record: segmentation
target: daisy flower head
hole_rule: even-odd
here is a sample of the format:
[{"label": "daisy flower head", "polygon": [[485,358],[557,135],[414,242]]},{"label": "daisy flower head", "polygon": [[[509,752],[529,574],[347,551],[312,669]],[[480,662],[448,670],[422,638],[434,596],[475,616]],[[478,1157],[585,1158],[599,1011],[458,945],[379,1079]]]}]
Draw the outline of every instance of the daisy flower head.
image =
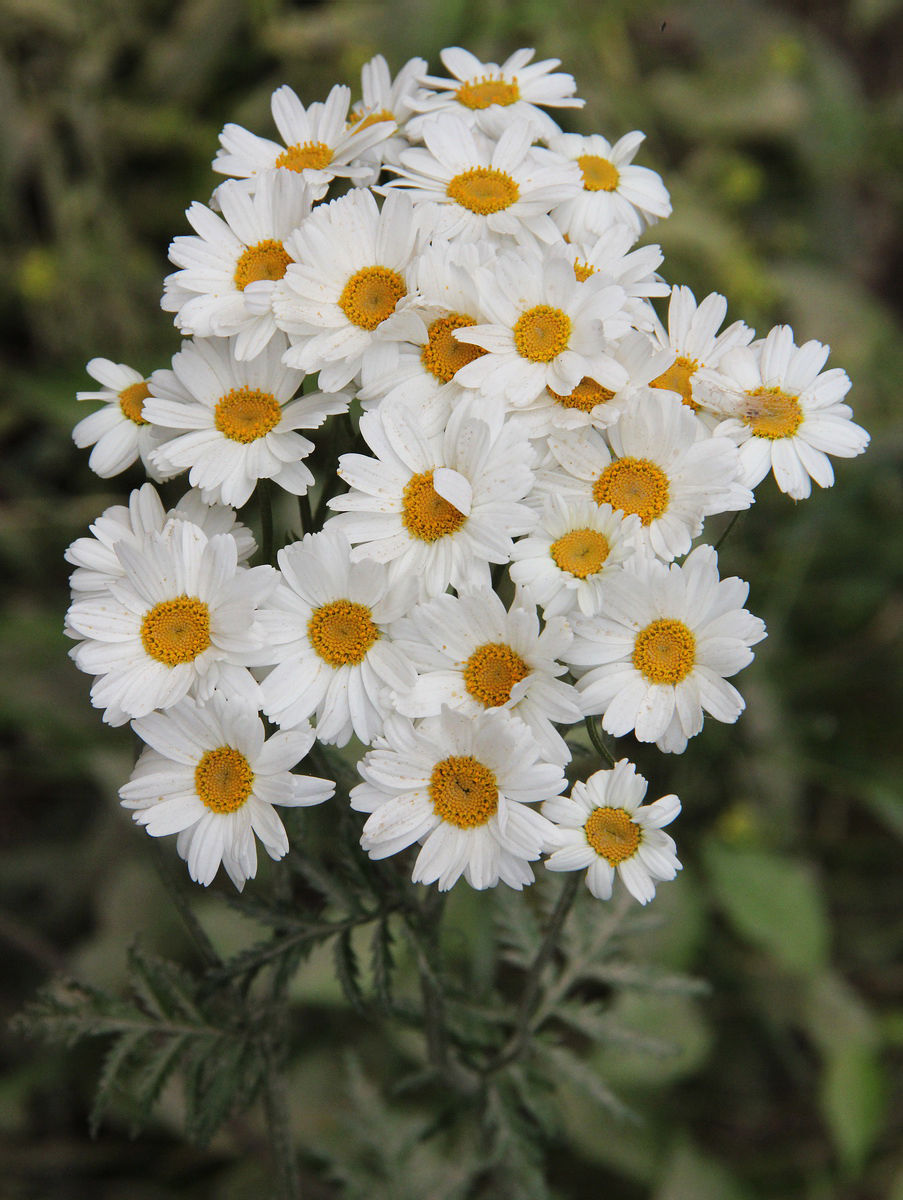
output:
[{"label": "daisy flower head", "polygon": [[541,159],[533,149],[533,128],[528,121],[517,121],[508,126],[497,142],[472,129],[457,115],[441,114],[424,123],[422,134],[426,148],[416,147],[401,153],[401,165],[392,168],[400,176],[381,189],[389,192],[397,188],[407,189],[416,202],[433,201],[441,207],[441,218],[437,232],[450,239],[502,242],[512,237],[519,245],[538,240],[549,245],[561,241],[561,233],[549,215],[550,210],[579,191],[579,172],[575,166],[562,160]]},{"label": "daisy flower head", "polygon": [[370,558],[391,564],[390,579],[418,578],[425,596],[443,593],[450,584],[456,588],[490,586],[490,564],[509,561],[514,538],[531,530],[537,518],[522,501],[532,489],[534,453],[528,441],[505,421],[499,409],[464,401],[454,411],[443,433],[429,438],[415,416],[404,404],[385,404],[362,416],[359,429],[376,457],[342,454],[338,472],[353,490],[328,502],[340,514],[333,519],[355,545],[352,560]]},{"label": "daisy flower head", "polygon": [[397,711],[412,718],[438,715],[444,706],[473,715],[499,707],[530,729],[544,760],[564,764],[570,760],[570,751],[554,724],[574,724],[583,716],[574,687],[560,680],[566,669],[558,660],[571,641],[572,633],[563,618],[549,618],[541,632],[535,605],[519,594],[508,611],[499,596],[488,588],[455,596],[441,595],[419,605],[392,627],[395,644],[419,673],[412,690],[393,697]]},{"label": "daisy flower head", "polygon": [[718,375],[731,386],[728,392],[718,385],[718,376],[707,374],[706,382],[716,384],[711,397],[725,419],[716,428],[715,433],[733,438],[739,446],[741,480],[753,488],[771,471],[781,491],[798,500],[810,496],[812,480],[821,487],[833,486],[834,474],[828,455],[849,458],[863,453],[869,442],[869,434],[852,420],[852,410],[843,400],[851,385],[847,374],[840,367],[822,371],[831,347],[812,340],[797,348],[790,326],[779,326],[772,329],[762,343],[733,350],[722,359]]},{"label": "daisy flower head", "polygon": [[292,260],[283,243],[311,212],[310,190],[300,177],[289,172],[268,171],[259,176],[257,191],[251,196],[238,181],[225,181],[215,192],[222,217],[195,201],[186,214],[198,236],[178,236],[172,242],[168,257],[181,269],[165,278],[162,309],[176,313],[174,322],[184,335],[236,337],[235,354],[238,360],[254,358],[274,335],[277,328],[271,310],[272,291]]},{"label": "daisy flower head", "polygon": [[201,701],[207,699],[215,688],[257,704],[259,688],[246,667],[262,662],[262,633],[256,611],[278,582],[278,573],[270,567],[239,568],[235,539],[226,533],[209,537],[196,525],[178,520],[162,533],[149,532],[139,548],[122,539],[115,548],[126,576],[110,584],[106,592],[75,600],[67,615],[68,628],[82,641],[69,652],[80,669],[97,677],[90,693],[94,706],[107,709],[104,719],[112,725],[175,705],[190,692]]},{"label": "daisy flower head", "polygon": [[319,804],[335,793],[332,781],[292,773],[292,769],[307,753],[313,741],[312,731],[280,732],[267,739],[257,712],[243,701],[215,694],[202,706],[188,696],[167,712],[157,712],[132,722],[133,729],[147,743],[129,780],[120,790],[121,802],[152,837],[178,834],[177,853],[187,862],[191,879],[208,887],[221,865],[240,892],[257,873],[256,837],[273,860],[282,859],[290,845],[275,806],[295,807]]},{"label": "daisy flower head", "polygon": [[582,187],[577,195],[564,201],[555,208],[553,216],[562,232],[575,242],[590,241],[614,223],[625,223],[633,228],[637,237],[648,226],[671,214],[671,204],[669,194],[658,174],[649,168],[633,165],[633,158],[645,138],[644,132],[633,131],[612,144],[600,135],[585,136],[567,133],[547,139],[549,150],[560,159],[578,165]]},{"label": "daisy flower head", "polygon": [[538,479],[538,491],[587,496],[618,511],[640,517],[640,543],[666,562],[686,553],[702,528],[705,515],[748,508],[752,502],[752,493],[736,482],[738,462],[735,444],[727,437],[708,437],[691,411],[674,396],[646,388],[636,401],[606,432],[608,442],[593,428],[558,432],[549,438],[550,451],[569,476],[550,473]]},{"label": "daisy flower head", "polygon": [[373,163],[373,182],[383,163],[397,163],[401,151],[409,146],[405,125],[416,111],[414,106],[417,100],[426,94],[419,81],[428,68],[426,60],[416,57],[409,60],[393,79],[384,55],[378,54],[362,66],[361,73],[362,100],[352,106],[351,121],[363,128],[391,121],[397,126],[397,131],[362,154],[360,159],[365,163]]},{"label": "daisy flower head", "polygon": [[630,326],[624,310],[625,292],[600,273],[583,282],[578,281],[566,246],[549,248],[536,245],[515,253],[502,251],[479,275],[482,306],[489,319],[487,323],[455,330],[455,339],[481,348],[487,352],[459,370],[455,380],[466,387],[478,388],[485,396],[502,396],[512,408],[522,407],[547,391],[569,396],[584,378],[592,378],[602,386],[617,389],[627,382],[626,371],[608,354],[609,339],[625,333]]},{"label": "daisy flower head", "polygon": [[335,85],[324,103],[314,102],[306,109],[290,86],[284,85],[275,90],[270,101],[273,119],[283,140],[282,144],[259,136],[235,124],[227,123],[220,136],[221,147],[212,164],[214,171],[248,180],[245,189],[253,192],[262,173],[275,169],[295,172],[309,185],[314,200],[322,199],[332,179],[338,177],[358,181],[366,179],[372,169],[355,161],[369,149],[395,132],[394,121],[347,123],[352,94],[347,86]]},{"label": "daisy flower head", "polygon": [[597,504],[592,499],[549,495],[545,500],[541,518],[533,533],[515,542],[509,572],[513,581],[526,590],[533,600],[541,606],[546,620],[578,612],[591,616],[598,612],[608,581],[635,552],[640,520],[637,515],[613,511],[610,504]]},{"label": "daisy flower head", "polygon": [[600,272],[625,290],[625,305],[634,329],[653,329],[654,312],[648,302],[649,298],[669,295],[671,289],[657,272],[664,258],[660,245],[648,245],[634,249],[637,233],[631,225],[621,222],[615,222],[598,235],[585,242],[565,242],[578,279],[583,281]]},{"label": "daisy flower head", "polygon": [[286,342],[278,333],[253,360],[238,360],[234,339],[192,339],[172,358],[172,370],[157,370],[150,380],[152,395],[146,404],[153,419],[171,426],[175,434],[155,450],[153,460],[160,468],[174,473],[188,469],[190,484],[201,489],[204,500],[241,507],[248,501],[259,479],[270,478],[291,494],[303,495],[315,479],[303,461],[315,447],[296,430],[318,428],[329,415],[346,411],[350,400],[345,394],[313,392],[293,400],[304,374],[282,363]]},{"label": "daisy flower head", "polygon": [[710,546],[700,545],[679,565],[670,566],[639,554],[608,582],[597,617],[573,617],[574,641],[564,657],[581,676],[577,685],[587,714],[601,714],[603,728],[615,737],[633,731],[638,741],[655,742],[663,752],[682,753],[689,739],[702,730],[704,710],[721,722],[734,723],[745,706],[742,696],[727,680],[754,659],[750,647],[766,637],[763,622],[743,608],[749,585],[735,577],[719,580],[716,551]]},{"label": "daisy flower head", "polygon": [[104,358],[93,358],[85,369],[102,386],[100,390],[76,392],[77,401],[101,401],[103,406],[77,423],[71,434],[78,449],[93,448],[88,461],[89,468],[101,478],[110,478],[123,472],[140,458],[149,476],[158,482],[166,478],[151,462],[151,453],[172,431],[154,424],[145,413],[144,406],[150,394],[148,382],[139,372],[124,364],[117,364]]},{"label": "daisy flower head", "polygon": [[371,560],[351,562],[349,541],[332,522],[320,533],[312,534],[280,551],[278,559],[283,579],[261,615],[269,649],[269,662],[278,664],[261,684],[263,712],[280,725],[294,727],[316,714],[316,735],[321,742],[346,745],[353,733],[367,745],[379,733],[388,710],[385,695],[390,688],[408,690],[414,683],[414,670],[388,634],[388,626],[414,605],[418,591],[416,579],[399,580],[390,589],[387,566]]},{"label": "daisy flower head", "polygon": [[569,797],[559,797],[544,803],[542,813],[557,825],[561,844],[545,862],[547,869],[554,871],[586,870],[586,884],[593,896],[604,901],[610,899],[616,874],[633,897],[643,906],[655,897],[656,882],[673,880],[682,866],[677,858],[674,840],[661,830],[681,812],[677,795],[668,795],[647,806],[640,804],[647,791],[647,782],[627,759],[620,759],[611,770],[600,770],[584,782],[576,782]]},{"label": "daisy flower head", "polygon": [[530,805],[559,794],[567,785],[561,766],[542,761],[529,729],[497,711],[472,717],[446,709],[439,715],[415,724],[399,716],[388,721],[379,747],[370,751],[357,766],[364,781],[351,791],[351,808],[371,814],[364,825],[361,844],[373,860],[388,857],[418,842],[422,845],[414,866],[412,882],[435,883],[445,892],[463,876],[478,891],[502,882],[519,891],[535,879],[530,864],[557,844],[555,827]]},{"label": "daisy flower head", "polygon": [[413,103],[424,116],[411,120],[409,127],[412,137],[420,136],[432,113],[453,112],[470,126],[476,127],[496,138],[514,121],[526,120],[532,127],[536,138],[545,138],[560,133],[559,127],[541,108],[546,107],[584,107],[585,101],[575,97],[576,83],[571,75],[555,71],[561,60],[551,59],[531,63],[536,50],[525,48],[516,51],[502,64],[480,62],[473,54],[460,47],[449,47],[440,52],[441,61],[453,78],[423,76],[421,82],[432,89]]},{"label": "daisy flower head", "polygon": [[149,482],[131,492],[127,506],[117,505],[107,508],[90,527],[92,536],[76,539],[65,553],[65,560],[75,567],[70,580],[74,598],[107,590],[110,584],[125,577],[126,572],[116,552],[116,547],[124,541],[139,550],[149,532],[169,534],[173,519],[187,520],[200,527],[209,538],[222,532],[231,535],[236,541],[238,564],[244,563],[257,548],[250,530],[237,520],[234,510],[226,506],[204,504],[197,489],[187,492],[173,509],[166,511],[155,488]]},{"label": "daisy flower head", "polygon": [[284,357],[287,364],[309,373],[319,371],[319,384],[327,391],[335,391],[349,383],[360,371],[369,350],[394,330],[397,306],[408,294],[406,271],[418,246],[419,232],[410,201],[397,193],[388,199],[380,210],[371,191],[357,190],[317,209],[287,241],[286,248],[294,259],[274,292],[273,309],[277,323],[289,336],[291,344]]}]

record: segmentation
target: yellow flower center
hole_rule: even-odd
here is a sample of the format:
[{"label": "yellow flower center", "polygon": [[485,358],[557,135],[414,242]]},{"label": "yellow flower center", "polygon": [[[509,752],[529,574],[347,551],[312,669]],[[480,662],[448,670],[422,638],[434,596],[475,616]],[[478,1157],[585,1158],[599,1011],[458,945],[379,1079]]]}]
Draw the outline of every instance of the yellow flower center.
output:
[{"label": "yellow flower center", "polygon": [[393,270],[382,266],[373,266],[359,270],[348,279],[338,300],[338,304],[350,322],[366,330],[371,331],[393,314],[399,300],[407,294],[407,289],[401,276]]},{"label": "yellow flower center", "polygon": [[195,770],[195,789],[200,800],[213,812],[224,814],[233,812],[242,807],[252,793],[254,776],[247,759],[240,751],[228,746],[224,746],[204,753]]},{"label": "yellow flower center", "polygon": [[436,813],[443,820],[459,828],[472,828],[486,824],[498,809],[498,787],[495,773],[471,756],[451,756],[434,765],[428,790]]},{"label": "yellow flower center", "polygon": [[658,465],[647,459],[640,459],[628,456],[614,461],[602,473],[593,486],[593,496],[599,506],[607,502],[614,509],[639,516],[643,525],[647,526],[667,510],[669,499],[669,479]]},{"label": "yellow flower center", "polygon": [[764,388],[746,392],[743,420],[752,430],[754,435],[774,440],[793,436],[802,423],[804,415],[798,397],[788,395],[776,387]]},{"label": "yellow flower center", "polygon": [[280,240],[266,239],[244,250],[237,262],[233,278],[237,289],[243,291],[249,283],[261,280],[278,280],[284,277],[287,266],[293,261],[284,249]]},{"label": "yellow flower center", "polygon": [[547,387],[548,394],[560,405],[566,408],[577,409],[590,414],[598,405],[609,402],[614,397],[614,392],[606,388],[588,376],[584,376],[570,395],[562,395]]},{"label": "yellow flower center", "polygon": [[509,207],[519,199],[519,187],[513,178],[505,172],[490,168],[480,167],[465,171],[453,177],[447,186],[446,193],[449,198],[472,212],[482,215],[487,215],[501,211]]},{"label": "yellow flower center", "polygon": [[574,271],[578,282],[584,282],[596,273],[596,268],[580,259],[574,260]]},{"label": "yellow flower center", "polygon": [[323,142],[307,142],[302,144],[295,144],[288,147],[278,156],[275,162],[275,167],[283,167],[298,172],[308,169],[322,170],[329,166],[333,157],[333,150]]},{"label": "yellow flower center", "polygon": [[402,497],[402,522],[412,537],[431,543],[444,536],[457,532],[467,520],[466,516],[436,492],[433,483],[433,470],[411,476],[404,489]]},{"label": "yellow flower center", "polygon": [[120,407],[123,415],[137,425],[145,425],[149,423],[143,416],[143,403],[150,395],[149,385],[144,381],[139,381],[124,388],[118,395]]},{"label": "yellow flower center", "polygon": [[613,867],[630,858],[635,854],[640,841],[640,829],[623,809],[610,807],[601,807],[593,810],[583,827],[588,844]]},{"label": "yellow flower center", "polygon": [[657,684],[677,684],[689,675],[695,663],[695,637],[683,622],[668,617],[653,622],[637,635],[632,659],[633,664],[649,682]]},{"label": "yellow flower center", "polygon": [[701,406],[693,400],[691,379],[698,367],[698,361],[684,356],[679,356],[673,364],[663,373],[651,381],[650,387],[668,390],[678,393],[682,398],[683,403],[689,407],[695,412]]},{"label": "yellow flower center", "polygon": [[616,190],[620,177],[618,170],[609,160],[597,155],[580,155],[577,160],[583,175],[583,184],[584,190],[593,191],[602,190],[610,192]]},{"label": "yellow flower center", "polygon": [[246,444],[263,437],[279,423],[282,413],[281,405],[273,394],[246,387],[242,387],[231,391],[217,402],[214,412],[214,424],[216,429],[232,440]]},{"label": "yellow flower center", "polygon": [[570,530],[550,546],[550,554],[559,569],[581,579],[597,573],[606,561],[611,549],[608,539],[599,531],[588,528]]},{"label": "yellow flower center", "polygon": [[530,673],[530,668],[518,654],[504,643],[487,643],[477,648],[468,659],[463,672],[466,689],[471,696],[488,708],[502,706],[510,700],[512,688]]},{"label": "yellow flower center", "polygon": [[509,106],[521,98],[516,76],[511,82],[500,79],[495,79],[490,76],[484,76],[478,79],[466,82],[457,89],[457,99],[460,104],[474,110],[482,110],[494,104]]},{"label": "yellow flower center", "polygon": [[314,611],[308,623],[308,635],[316,653],[332,667],[360,664],[380,635],[369,608],[344,598],[321,606]]},{"label": "yellow flower center", "polygon": [[175,599],[159,602],[146,613],[142,621],[140,633],[143,648],[150,657],[170,667],[191,662],[211,645],[209,613],[208,605],[196,597],[183,595]]},{"label": "yellow flower center", "polygon": [[396,118],[393,112],[383,109],[371,113],[358,122],[352,121],[351,126],[358,132],[374,125],[388,121],[394,122]]},{"label": "yellow flower center", "polygon": [[434,377],[442,382],[449,382],[458,370],[486,353],[482,347],[459,341],[452,336],[454,330],[473,326],[477,323],[474,318],[463,314],[454,313],[431,322],[428,333],[428,340],[421,351],[421,363]]},{"label": "yellow flower center", "polygon": [[572,329],[571,319],[562,310],[545,305],[538,305],[522,313],[515,324],[513,332],[516,349],[521,356],[535,362],[547,363],[551,361],[567,348]]}]

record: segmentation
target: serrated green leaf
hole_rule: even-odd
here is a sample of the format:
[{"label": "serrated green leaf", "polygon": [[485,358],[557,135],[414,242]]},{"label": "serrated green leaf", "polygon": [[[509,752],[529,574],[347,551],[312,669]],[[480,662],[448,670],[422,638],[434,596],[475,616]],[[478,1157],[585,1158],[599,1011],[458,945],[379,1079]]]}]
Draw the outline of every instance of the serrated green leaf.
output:
[{"label": "serrated green leaf", "polygon": [[384,917],[376,923],[371,941],[371,967],[374,989],[379,1003],[388,1009],[392,1003],[392,976],[394,971],[393,936],[388,918]]},{"label": "serrated green leaf", "polygon": [[551,1078],[560,1083],[567,1083],[584,1094],[613,1117],[620,1121],[635,1122],[639,1119],[637,1114],[611,1090],[600,1074],[566,1048],[538,1039],[534,1044],[534,1051],[548,1066]]},{"label": "serrated green leaf", "polygon": [[96,1137],[116,1087],[130,1059],[136,1056],[148,1039],[148,1034],[139,1031],[123,1035],[116,1040],[106,1052],[98,1079],[96,1094],[89,1115],[89,1129],[92,1137]]},{"label": "serrated green leaf", "polygon": [[187,972],[174,963],[155,956],[145,954],[139,947],[134,945],[129,949],[128,962],[130,970],[129,981],[144,1011],[163,1022],[174,1020],[202,1024],[203,1020],[192,995],[194,984]]},{"label": "serrated green leaf", "polygon": [[334,953],[337,976],[346,999],[354,1008],[363,1008],[364,999],[360,984],[360,969],[352,942],[351,931],[346,929],[335,940]]}]

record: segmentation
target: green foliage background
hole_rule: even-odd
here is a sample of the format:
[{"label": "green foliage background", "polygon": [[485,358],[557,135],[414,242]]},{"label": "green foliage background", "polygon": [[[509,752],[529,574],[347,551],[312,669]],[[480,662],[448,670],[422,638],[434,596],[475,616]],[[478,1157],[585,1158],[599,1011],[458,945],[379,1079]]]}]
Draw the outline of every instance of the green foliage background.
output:
[{"label": "green foliage background", "polygon": [[[270,90],[287,81],[310,103],[337,81],[355,83],[361,63],[381,50],[393,66],[457,43],[496,61],[521,44],[562,59],[589,103],[574,127],[615,138],[636,127],[649,135],[639,160],[663,172],[676,214],[651,233],[664,249],[666,278],[728,295],[731,313],[764,331],[779,320],[832,345],[832,362],[851,373],[856,416],[874,435],[866,457],[837,464],[838,487],[796,506],[767,483],[722,550],[722,570],[751,580],[750,608],[765,618],[770,635],[740,683],[749,707],[737,728],[708,727],[680,760],[636,752],[656,796],[675,789],[685,804],[677,835],[685,870],[655,901],[659,926],[635,936],[637,959],[709,981],[707,996],[619,992],[613,1018],[671,1044],[664,1057],[641,1053],[643,1041],[588,1046],[586,1064],[642,1114],[642,1124],[620,1125],[562,1085],[565,1119],[555,1137],[548,1175],[555,1197],[636,1200],[903,1200],[903,937],[901,739],[901,439],[903,209],[903,25],[899,0],[694,0],[672,4],[640,0],[402,0],[295,5],[279,0],[0,0],[0,174],[2,394],[0,745],[0,940],[3,1018],[10,1017],[60,968],[101,986],[121,987],[131,944],[178,958],[190,954],[148,843],[115,802],[134,755],[130,733],[103,729],[60,631],[68,594],[62,549],[141,478],[98,481],[70,440],[85,360],[99,354],[149,371],[167,363],[178,338],[158,304],[169,238],[188,229],[182,211],[216,183],[208,168],[226,119],[268,134]],[[0,1051],[0,1196],[5,1200],[147,1200],[261,1195],[268,1189],[259,1117],[236,1119],[205,1149],[185,1147],[178,1136],[183,1101],[176,1088],[165,1091],[154,1128],[132,1144],[127,1105],[112,1106],[97,1140],[87,1138],[87,1114],[100,1059],[94,1047],[52,1053],[10,1035]],[[313,955],[292,987],[296,1033],[290,1093],[312,1197],[440,1197],[441,1151],[410,1148],[420,1118],[401,1098],[388,1102],[383,1032],[347,1006],[328,960]],[[452,893],[450,948],[465,963],[488,956],[480,896]],[[197,903],[210,937],[223,953],[253,941],[250,927],[216,886]],[[340,1171],[350,1122],[368,1147]],[[374,1184],[394,1154],[399,1173]]]}]

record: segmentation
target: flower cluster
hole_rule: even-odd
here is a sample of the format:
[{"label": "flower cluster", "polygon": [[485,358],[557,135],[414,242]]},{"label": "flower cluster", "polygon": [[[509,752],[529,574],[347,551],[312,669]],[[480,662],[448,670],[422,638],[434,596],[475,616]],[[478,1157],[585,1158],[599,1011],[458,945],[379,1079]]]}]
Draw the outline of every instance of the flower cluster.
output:
[{"label": "flower cluster", "polygon": [[[375,860],[419,845],[412,879],[447,889],[463,876],[474,888],[529,885],[540,858],[551,871],[583,870],[592,895],[609,898],[615,875],[641,904],[680,868],[672,839],[661,831],[681,809],[676,795],[642,806],[647,784],[625,757],[568,789],[565,773],[584,734],[634,738],[680,754],[709,717],[734,723],[745,705],[730,679],[751,661],[765,626],[745,608],[747,584],[720,576],[715,549],[699,541],[707,517],[746,510],[767,473],[795,500],[834,482],[829,456],[854,457],[869,441],[843,400],[851,384],[842,369],[823,370],[829,348],[780,326],[760,338],[740,320],[724,328],[727,300],[664,282],[660,248],[637,240],[672,208],[657,173],[633,162],[644,136],[634,131],[614,141],[562,131],[548,111],[581,107],[573,78],[522,49],[499,66],[452,47],[440,55],[448,76],[434,76],[415,58],[393,79],[381,55],[363,67],[361,103],[342,85],[306,108],[288,85],[271,97],[278,142],[229,123],[212,166],[227,179],[186,213],[194,233],[174,238],[162,302],[186,340],[170,365],[145,378],[127,366],[93,358],[87,369],[104,389],[78,395],[104,404],[74,429],[97,474],[113,477],[139,459],[157,484],[186,472],[191,490],[168,511],[151,483],[105,514],[71,548],[73,602],[66,619],[77,666],[95,677],[90,697],[111,725],[129,722],[147,745],[120,797],[152,836],[175,834],[193,879],[208,885],[221,865],[239,888],[256,873],[256,837],[274,859],[289,849],[275,806],[319,804],[335,792],[332,782],[294,771],[315,745],[364,744],[350,807],[365,814],[360,845]],[[247,563],[257,547],[236,513],[267,480],[327,516],[261,566]],[[343,452],[319,479],[307,464],[323,426]],[[668,298],[666,322],[652,304]]]}]

